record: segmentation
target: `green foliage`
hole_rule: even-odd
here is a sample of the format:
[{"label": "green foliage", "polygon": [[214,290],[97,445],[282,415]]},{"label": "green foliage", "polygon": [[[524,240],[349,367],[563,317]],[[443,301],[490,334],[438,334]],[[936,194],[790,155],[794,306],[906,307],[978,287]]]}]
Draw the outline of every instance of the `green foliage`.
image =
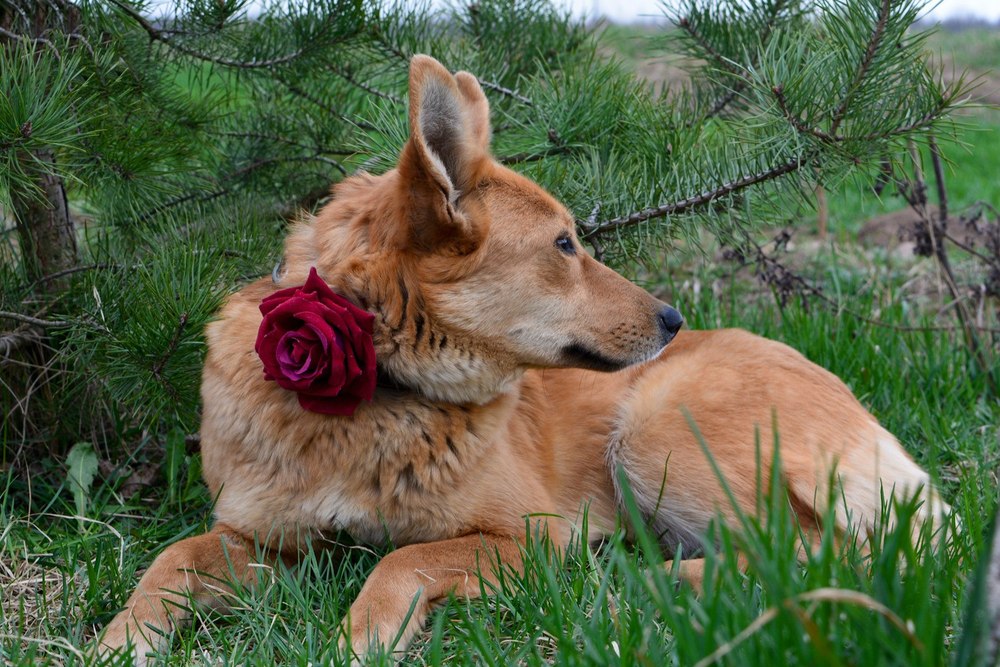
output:
[{"label": "green foliage", "polygon": [[[40,148],[55,148],[72,155],[79,147],[79,143],[86,135],[77,116],[70,110],[77,105],[85,106],[94,100],[88,98],[87,91],[73,87],[73,82],[85,76],[77,57],[60,58],[46,50],[34,55],[31,48],[18,43],[0,51],[0,90],[10,91],[0,97],[0,200],[0,205],[10,207],[10,190],[15,183],[30,190],[31,182],[27,178],[24,161],[17,158],[22,155],[28,155],[30,163],[47,170],[48,165],[31,159],[32,152]],[[64,169],[61,175],[72,178],[72,171]]]}]

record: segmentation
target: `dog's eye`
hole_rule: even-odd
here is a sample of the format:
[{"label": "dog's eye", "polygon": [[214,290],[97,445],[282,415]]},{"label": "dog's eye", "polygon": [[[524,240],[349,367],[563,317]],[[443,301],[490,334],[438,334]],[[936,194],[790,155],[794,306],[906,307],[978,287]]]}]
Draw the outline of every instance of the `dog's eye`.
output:
[{"label": "dog's eye", "polygon": [[569,236],[562,236],[557,238],[555,242],[556,247],[563,253],[567,255],[576,255],[576,248],[572,240]]}]

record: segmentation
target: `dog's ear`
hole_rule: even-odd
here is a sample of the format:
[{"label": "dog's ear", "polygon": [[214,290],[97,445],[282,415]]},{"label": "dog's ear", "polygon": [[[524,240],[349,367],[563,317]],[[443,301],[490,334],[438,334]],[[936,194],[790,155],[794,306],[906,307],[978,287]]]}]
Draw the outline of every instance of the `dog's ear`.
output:
[{"label": "dog's ear", "polygon": [[401,156],[399,166],[402,187],[406,190],[407,209],[406,215],[410,222],[408,242],[417,249],[431,251],[446,244],[459,252],[467,252],[477,245],[480,231],[456,206],[458,196],[464,190],[474,186],[485,161],[489,159],[488,149],[490,137],[489,106],[476,78],[464,72],[453,75],[436,60],[428,56],[418,55],[411,60],[409,84],[410,105],[409,114],[411,137]]},{"label": "dog's ear", "polygon": [[458,87],[466,102],[467,112],[467,118],[469,125],[470,138],[473,142],[484,154],[488,154],[491,137],[490,114],[488,101],[476,77],[468,72],[460,71],[455,76]]}]

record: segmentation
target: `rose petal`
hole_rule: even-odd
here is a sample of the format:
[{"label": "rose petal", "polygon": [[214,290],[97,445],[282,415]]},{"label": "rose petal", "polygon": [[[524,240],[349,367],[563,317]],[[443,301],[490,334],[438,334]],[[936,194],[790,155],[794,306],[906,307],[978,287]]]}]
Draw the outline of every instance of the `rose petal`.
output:
[{"label": "rose petal", "polygon": [[285,378],[298,383],[303,380],[312,380],[321,374],[325,369],[327,341],[318,337],[312,327],[307,326],[295,331],[287,332],[280,340],[277,347],[276,359]]}]

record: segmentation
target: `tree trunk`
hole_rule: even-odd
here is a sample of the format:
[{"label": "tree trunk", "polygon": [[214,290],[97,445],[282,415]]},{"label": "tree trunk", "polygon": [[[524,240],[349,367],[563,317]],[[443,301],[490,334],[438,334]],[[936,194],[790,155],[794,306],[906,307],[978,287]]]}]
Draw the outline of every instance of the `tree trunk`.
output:
[{"label": "tree trunk", "polygon": [[[39,167],[38,162],[54,166],[55,158],[53,151],[46,149],[34,152],[34,160],[22,158],[22,164],[33,174],[38,191],[31,192],[21,191],[11,191],[11,201],[20,241],[22,262],[29,280],[37,280],[72,268],[78,264],[78,250],[74,223],[69,214],[64,185],[61,178]],[[37,287],[41,292],[59,289],[66,281],[57,279],[40,282]]]}]

